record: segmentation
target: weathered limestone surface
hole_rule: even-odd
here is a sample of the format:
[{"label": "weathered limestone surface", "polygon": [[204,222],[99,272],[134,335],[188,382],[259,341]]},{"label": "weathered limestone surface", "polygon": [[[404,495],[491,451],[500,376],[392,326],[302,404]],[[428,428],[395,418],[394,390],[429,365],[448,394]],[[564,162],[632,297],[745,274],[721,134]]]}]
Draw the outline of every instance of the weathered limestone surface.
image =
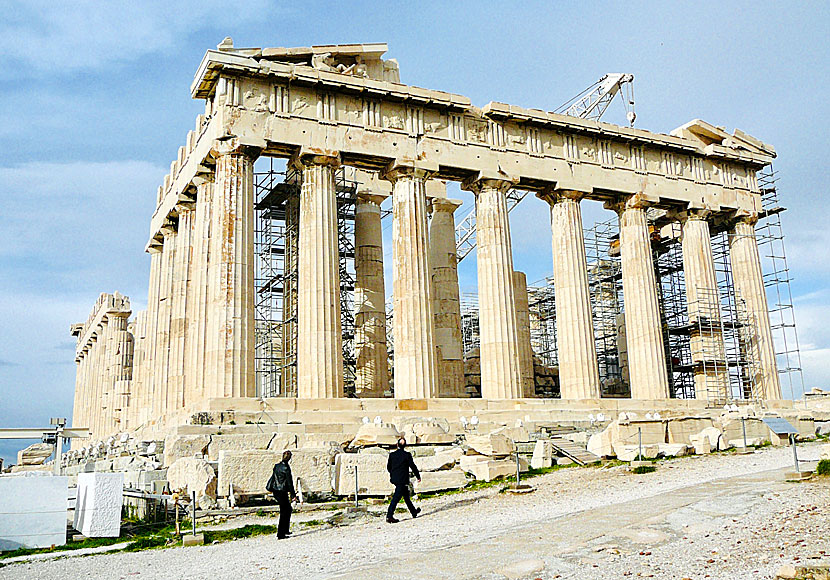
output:
[{"label": "weathered limestone surface", "polygon": [[402,434],[397,429],[394,424],[388,423],[375,424],[371,422],[362,424],[350,445],[352,447],[380,445],[395,445]]},{"label": "weathered limestone surface", "polygon": [[523,272],[513,271],[513,283],[517,323],[517,335],[519,355],[519,364],[522,388],[522,396],[526,398],[536,396],[535,389],[535,379],[533,353],[531,342],[530,322],[529,301],[526,276]]},{"label": "weathered limestone surface", "polygon": [[535,443],[530,465],[534,469],[548,468],[552,466],[553,456],[553,451],[550,441],[542,440],[537,440]]},{"label": "weathered limestone surface", "polygon": [[462,470],[472,475],[476,480],[489,482],[499,477],[504,477],[514,475],[516,471],[516,466],[515,461],[508,459],[492,459],[482,456],[463,456],[459,465]]},{"label": "weathered limestone surface", "polygon": [[484,399],[515,399],[523,396],[522,380],[520,368],[516,306],[513,282],[513,263],[506,195],[513,183],[507,180],[483,179],[464,185],[476,194],[476,233],[478,276],[480,346],[481,370],[481,394]]},{"label": "weathered limestone surface", "polygon": [[217,481],[216,474],[212,466],[204,460],[196,457],[184,457],[175,461],[167,470],[167,478],[171,490],[176,491],[180,490],[185,492],[189,498],[195,490],[196,494],[196,501],[200,509],[210,509],[216,507]]},{"label": "weathered limestone surface", "polygon": [[183,435],[171,434],[165,439],[164,450],[164,464],[169,466],[180,458],[186,457],[201,456],[207,453],[211,438],[211,435]]},{"label": "weathered limestone surface", "polygon": [[622,278],[625,301],[625,328],[631,396],[635,399],[665,399],[669,397],[668,378],[655,275],[645,206],[636,199],[631,199],[618,208],[620,224],[620,251],[622,263]]},{"label": "weathered limestone surface", "polygon": [[259,449],[283,450],[288,449],[295,449],[297,445],[297,435],[290,433],[255,433],[251,434],[244,434],[212,435],[207,449],[208,460],[216,461],[222,451],[239,451]]},{"label": "weathered limestone surface", "polygon": [[51,457],[54,452],[54,446],[46,443],[35,443],[18,452],[17,459],[17,465],[42,465],[45,461]]},{"label": "weathered limestone surface", "polygon": [[478,435],[468,435],[466,437],[466,445],[479,454],[487,456],[507,456],[515,451],[515,445],[507,436],[500,434]]},{"label": "weathered limestone surface", "polygon": [[186,379],[191,375],[186,367],[186,343],[188,328],[188,310],[193,310],[193,304],[188,304],[188,289],[190,281],[193,249],[192,226],[195,210],[192,203],[182,204],[178,211],[179,219],[178,223],[177,248],[173,263],[170,313],[169,362],[169,378],[167,389],[166,411],[171,414],[185,407]]},{"label": "weathered limestone surface", "polygon": [[719,329],[721,318],[720,314],[717,284],[708,223],[705,212],[690,212],[683,221],[682,234],[682,246],[687,305],[690,323],[694,326],[690,343],[692,359],[696,366],[694,378],[696,398],[720,402],[727,399],[728,377],[725,361],[726,357],[723,337]]},{"label": "weathered limestone surface", "polygon": [[297,294],[298,306],[297,363],[298,398],[335,398],[343,396],[343,383],[342,346],[336,191],[333,172],[339,163],[337,155],[322,154],[316,155],[302,155],[294,161],[303,173],[300,203],[298,282]]},{"label": "weathered limestone surface", "polygon": [[403,165],[392,168],[384,176],[393,182],[393,239],[394,261],[393,293],[394,307],[393,330],[395,345],[394,392],[396,399],[422,399],[434,397],[436,390],[436,346],[433,316],[433,293],[428,246],[425,182],[429,175],[427,171],[410,166]]},{"label": "weathered limestone surface", "polygon": [[421,472],[421,481],[414,480],[413,486],[416,493],[426,493],[451,489],[458,489],[464,487],[467,483],[467,478],[464,471],[458,468],[448,469],[449,470],[425,472]]},{"label": "weathered limestone surface", "polygon": [[381,397],[389,387],[389,372],[386,333],[385,287],[383,267],[383,251],[380,203],[385,198],[368,192],[358,193],[355,218],[355,334],[354,345],[356,362],[355,377],[355,393],[361,397]]},{"label": "weathered limestone surface", "polygon": [[553,243],[553,264],[557,311],[556,324],[561,398],[566,399],[583,399],[600,398],[599,379],[587,274],[587,267],[580,204],[581,195],[577,192],[558,191],[545,199],[551,204],[551,223]]},{"label": "weathered limestone surface", "polygon": [[166,414],[167,395],[169,384],[168,380],[170,367],[169,363],[172,291],[173,277],[173,268],[175,257],[177,237],[177,232],[169,225],[163,232],[164,236],[159,274],[159,284],[154,356],[150,373],[152,377],[152,391],[149,400],[152,410],[148,419],[152,422],[159,422]]},{"label": "weathered limestone surface", "polygon": [[429,253],[432,270],[435,337],[440,355],[436,389],[438,397],[465,397],[463,349],[461,333],[461,315],[457,265],[457,254],[454,213],[462,203],[455,200],[434,197],[431,203],[431,216],[429,235]]},{"label": "weathered limestone surface", "polygon": [[754,227],[757,220],[757,216],[736,221],[729,237],[730,259],[738,308],[739,318],[743,312],[747,325],[741,334],[742,342],[751,355],[750,359],[757,362],[750,370],[756,389],[755,395],[767,400],[777,400],[782,398],[781,389],[775,355],[775,351],[768,309],[763,275]]},{"label": "weathered limestone surface", "polygon": [[394,492],[394,487],[389,480],[389,475],[386,469],[386,464],[388,457],[388,453],[362,453],[356,454],[346,453],[337,455],[335,459],[335,469],[334,490],[336,495],[354,495],[355,485],[355,465],[357,469],[359,494],[370,495],[388,495]]}]

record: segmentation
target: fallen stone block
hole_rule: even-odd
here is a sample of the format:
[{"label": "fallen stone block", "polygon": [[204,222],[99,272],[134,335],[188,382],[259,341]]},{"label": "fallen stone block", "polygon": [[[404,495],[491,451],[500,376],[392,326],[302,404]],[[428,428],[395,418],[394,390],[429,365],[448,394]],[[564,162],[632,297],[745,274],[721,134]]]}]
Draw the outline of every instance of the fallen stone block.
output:
[{"label": "fallen stone block", "polygon": [[466,445],[479,454],[494,457],[503,457],[515,452],[515,446],[512,441],[502,434],[496,433],[492,433],[488,435],[466,435]]},{"label": "fallen stone block", "polygon": [[587,446],[588,451],[599,457],[611,457],[615,455],[613,446],[611,425],[602,431],[594,434],[588,439]]},{"label": "fallen stone block", "polygon": [[529,441],[530,439],[528,431],[523,426],[505,427],[507,426],[496,429],[491,434],[499,434],[503,435],[513,442],[522,441]]},{"label": "fallen stone block", "polygon": [[453,489],[459,489],[463,487],[467,484],[467,478],[465,472],[460,469],[450,469],[450,470],[427,472],[421,473],[421,482],[414,480],[414,488],[417,493],[425,493]]},{"label": "fallen stone block", "polygon": [[350,444],[351,447],[371,446],[382,445],[395,445],[401,434],[393,424],[389,423],[383,423],[379,424],[371,423],[366,423],[361,425],[356,435]]},{"label": "fallen stone block", "polygon": [[294,478],[299,481],[303,492],[307,492],[327,494],[331,493],[333,489],[333,463],[334,457],[328,448],[305,448],[293,450],[290,464]]},{"label": "fallen stone block", "polygon": [[427,422],[425,423],[416,423],[412,425],[412,432],[417,439],[417,443],[422,444],[449,444],[454,443],[456,439],[455,435],[449,432],[436,422]]},{"label": "fallen stone block", "polygon": [[431,472],[450,469],[456,464],[463,455],[463,451],[458,446],[449,450],[436,453],[434,455],[418,457],[414,458],[415,463],[420,472]]},{"label": "fallen stone block", "polygon": [[621,461],[634,461],[638,459],[638,455],[642,454],[643,459],[653,459],[657,457],[659,452],[659,445],[655,444],[644,445],[641,448],[637,445],[619,445],[615,447],[617,458]]},{"label": "fallen stone block", "polygon": [[123,473],[82,473],[78,475],[76,507],[74,514],[74,528],[88,538],[101,537],[118,537],[120,533],[121,517],[123,494]]},{"label": "fallen stone block", "polygon": [[176,460],[185,457],[192,457],[196,456],[201,457],[207,453],[210,440],[210,435],[177,435],[173,434],[166,438],[164,444],[164,466],[171,466]]},{"label": "fallen stone block", "polygon": [[557,457],[556,460],[556,465],[561,466],[566,466],[575,464],[574,460],[570,458],[566,457]]},{"label": "fallen stone block", "polygon": [[669,419],[667,424],[668,442],[677,444],[684,443],[690,446],[691,442],[691,437],[698,434],[707,427],[712,427],[713,423],[712,419],[707,417],[680,417]]},{"label": "fallen stone block", "polygon": [[487,458],[483,458],[483,460],[472,462],[466,462],[461,464],[461,469],[470,474],[477,480],[489,482],[499,477],[505,477],[515,474],[516,469],[515,462],[509,459],[500,459],[496,460]]},{"label": "fallen stone block", "polygon": [[386,469],[388,454],[364,453],[340,453],[335,457],[334,472],[335,470],[334,490],[335,494],[345,496],[354,495],[355,485],[355,467],[357,467],[358,487],[361,495],[370,495],[383,496],[391,494],[394,490],[394,486],[389,482],[389,475]]},{"label": "fallen stone block", "polygon": [[185,457],[175,461],[167,470],[167,479],[172,491],[181,491],[190,497],[195,490],[197,506],[202,509],[211,509],[216,506],[217,486],[217,480],[215,471],[205,460],[195,457]]},{"label": "fallen stone block", "polygon": [[[208,460],[218,461],[220,451],[238,451],[271,449],[280,451],[295,447],[296,435],[291,434],[256,433],[254,434],[238,434],[216,435],[211,436],[207,451]],[[269,447],[272,442],[273,446]]]},{"label": "fallen stone block", "polygon": [[43,465],[52,455],[54,451],[53,445],[45,443],[35,443],[19,451],[18,454],[17,465],[33,466],[34,465]]},{"label": "fallen stone block", "polygon": [[268,450],[250,450],[248,451],[223,451],[219,452],[217,495],[221,497],[228,497],[232,486],[234,494],[267,494],[265,487],[275,464],[282,460],[282,453]]},{"label": "fallen stone block", "polygon": [[820,459],[830,459],[830,444],[826,444],[821,446],[821,450]]},{"label": "fallen stone block", "polygon": [[535,444],[532,457],[531,456],[530,466],[534,469],[540,469],[552,467],[553,457],[552,445],[548,440],[538,440]]},{"label": "fallen stone block", "polygon": [[0,522],[0,551],[13,550],[23,547],[28,548],[43,548],[66,543],[68,482],[66,477],[43,474],[28,474],[24,475],[0,477]]},{"label": "fallen stone block", "polygon": [[658,455],[665,457],[673,457],[684,456],[688,454],[690,449],[690,446],[684,443],[670,443],[666,444],[658,444]]},{"label": "fallen stone block", "polygon": [[694,453],[699,455],[712,453],[712,448],[710,439],[705,435],[696,435],[691,437],[691,443],[694,449]]}]

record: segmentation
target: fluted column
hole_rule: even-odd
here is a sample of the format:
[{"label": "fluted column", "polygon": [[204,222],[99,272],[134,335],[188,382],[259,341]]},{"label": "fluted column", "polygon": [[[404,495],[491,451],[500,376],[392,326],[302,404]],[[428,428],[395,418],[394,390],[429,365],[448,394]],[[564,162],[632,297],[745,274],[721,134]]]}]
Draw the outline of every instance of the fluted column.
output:
[{"label": "fluted column", "polygon": [[134,323],[133,342],[132,373],[130,388],[130,393],[126,423],[127,427],[132,429],[141,423],[140,411],[144,385],[143,384],[144,369],[146,368],[146,356],[147,340],[146,336],[147,316],[147,310],[136,312]]},{"label": "fluted column", "polygon": [[303,172],[299,213],[299,239],[297,300],[298,314],[297,357],[297,398],[335,398],[343,396],[344,386],[342,347],[337,206],[334,173],[339,164],[339,157],[335,154],[308,154],[299,156],[291,162]]},{"label": "fluted column", "polygon": [[476,196],[476,234],[478,275],[481,387],[482,399],[510,399],[523,397],[523,393],[520,366],[513,274],[512,248],[506,199],[506,194],[513,185],[511,181],[495,179],[481,179],[465,184],[465,188],[473,191]]},{"label": "fluted column", "polygon": [[152,419],[153,396],[155,381],[156,342],[158,329],[158,316],[160,281],[161,281],[162,248],[158,246],[153,246],[149,248],[151,262],[150,268],[145,329],[145,339],[142,364],[139,368],[140,375],[136,409],[136,420],[138,424],[145,424]]},{"label": "fluted column", "polygon": [[112,396],[110,400],[111,412],[110,419],[112,432],[117,432],[124,429],[126,414],[126,408],[129,398],[129,387],[132,371],[131,365],[133,350],[133,343],[132,336],[128,330],[128,320],[131,312],[112,312],[107,315],[111,331],[113,350],[110,363],[109,379],[112,385]]},{"label": "fluted column", "polygon": [[435,338],[439,355],[436,389],[436,396],[458,398],[466,396],[463,368],[463,345],[461,331],[461,318],[454,213],[462,203],[456,200],[432,197],[429,236],[429,252],[432,271]]},{"label": "fluted column", "polygon": [[300,195],[293,195],[288,197],[285,204],[285,246],[282,319],[281,334],[281,350],[283,359],[281,377],[281,395],[297,397],[297,298],[299,247],[299,217]]},{"label": "fluted column", "polygon": [[393,290],[394,310],[393,325],[394,347],[394,393],[396,399],[430,398],[436,395],[436,345],[433,318],[433,294],[429,254],[426,206],[426,181],[430,175],[428,171],[408,165],[395,165],[388,169],[383,177],[393,183]]},{"label": "fluted column", "polygon": [[729,236],[730,260],[739,314],[744,313],[746,326],[741,334],[754,364],[750,366],[756,396],[768,400],[777,400],[782,398],[766,295],[755,230],[757,214],[736,221]]},{"label": "fluted column", "polygon": [[177,232],[171,227],[166,227],[163,231],[164,238],[161,262],[159,273],[159,286],[157,320],[153,366],[153,392],[151,393],[152,421],[158,422],[165,416],[167,408],[167,395],[169,387],[169,379],[171,311]]},{"label": "fluted column", "polygon": [[516,308],[517,330],[519,353],[520,372],[523,397],[535,397],[535,378],[533,352],[531,343],[530,322],[529,301],[526,276],[523,272],[513,271],[513,284]]},{"label": "fluted column", "polygon": [[178,207],[178,223],[176,249],[172,271],[170,343],[169,376],[166,406],[169,414],[185,407],[185,383],[188,377],[185,366],[188,325],[188,309],[192,309],[193,305],[188,303],[188,289],[193,248],[192,227],[195,210],[191,202]]},{"label": "fluted column", "polygon": [[591,399],[600,397],[598,368],[587,274],[587,266],[580,204],[581,192],[557,190],[544,196],[551,207],[551,219],[557,342],[560,387],[562,399]]},{"label": "fluted column", "polygon": [[722,402],[728,398],[728,374],[724,344],[721,327],[720,303],[709,229],[706,212],[689,211],[682,219],[682,249],[688,314],[692,332],[690,341],[691,357],[695,366],[694,377],[696,398]]},{"label": "fluted column", "polygon": [[207,312],[210,266],[211,211],[214,183],[210,180],[203,178],[197,187],[196,209],[192,219],[192,256],[190,270],[191,274],[187,292],[187,302],[188,306],[186,310],[187,328],[185,399],[187,403],[199,404],[208,397],[205,382],[205,369],[207,344]]},{"label": "fluted column", "polygon": [[216,161],[209,251],[211,256],[208,289],[208,359],[205,379],[210,397],[254,397],[256,392],[255,377],[254,307],[253,186],[253,162],[257,153],[219,142],[215,147]]},{"label": "fluted column", "polygon": [[354,342],[356,362],[355,390],[358,397],[382,397],[389,385],[386,331],[385,292],[380,204],[385,197],[368,193],[358,193],[355,220],[355,337]]},{"label": "fluted column", "polygon": [[92,425],[94,432],[94,439],[99,440],[103,438],[104,434],[104,414],[106,409],[106,405],[104,401],[106,390],[105,382],[106,370],[107,325],[105,321],[100,324],[96,330],[96,339],[93,345],[94,363],[93,390],[93,396],[91,401],[92,413]]},{"label": "fluted column", "polygon": [[659,306],[645,203],[634,197],[613,208],[618,212],[620,223],[620,249],[625,310],[625,331],[631,394],[632,399],[669,399],[669,387]]}]

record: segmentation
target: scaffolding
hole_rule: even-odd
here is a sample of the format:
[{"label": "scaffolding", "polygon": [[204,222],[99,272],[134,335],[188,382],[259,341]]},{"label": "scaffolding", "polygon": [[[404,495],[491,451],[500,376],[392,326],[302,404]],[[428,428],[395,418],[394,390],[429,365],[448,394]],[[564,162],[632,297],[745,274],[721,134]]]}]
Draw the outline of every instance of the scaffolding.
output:
[{"label": "scaffolding", "polygon": [[756,228],[756,236],[761,259],[775,349],[776,361],[783,393],[782,396],[793,399],[804,392],[803,374],[790,285],[791,278],[784,245],[784,235],[780,215],[786,209],[780,206],[777,189],[778,174],[771,165],[758,173],[757,179],[762,199],[762,212]]},{"label": "scaffolding", "polygon": [[[296,358],[297,354],[297,308],[296,293],[298,277],[299,203],[301,176],[291,169],[281,171],[274,168],[274,159],[269,159],[268,171],[255,173],[255,231],[254,235],[255,267],[255,358],[257,397],[295,397],[297,393]],[[354,345],[354,290],[355,286],[354,263],[354,228],[357,186],[352,169],[341,168],[335,172],[335,186],[337,199],[341,316],[345,393],[354,393],[355,360]]]},{"label": "scaffolding", "polygon": [[461,298],[461,321],[462,349],[465,356],[470,352],[480,347],[478,296],[476,293],[464,293]]}]

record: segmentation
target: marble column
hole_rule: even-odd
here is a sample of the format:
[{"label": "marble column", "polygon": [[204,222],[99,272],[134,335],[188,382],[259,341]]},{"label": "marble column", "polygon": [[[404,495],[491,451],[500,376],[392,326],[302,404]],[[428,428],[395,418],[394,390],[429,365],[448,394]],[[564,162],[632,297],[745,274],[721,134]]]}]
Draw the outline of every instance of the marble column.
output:
[{"label": "marble column", "polygon": [[191,306],[187,308],[187,349],[185,368],[189,375],[185,380],[186,401],[197,405],[205,401],[208,395],[206,391],[205,374],[207,331],[207,309],[210,267],[211,210],[214,184],[211,180],[204,179],[198,184],[195,211],[192,220],[192,258],[190,270],[191,274],[188,288],[187,303]]},{"label": "marble column", "polygon": [[339,260],[336,189],[334,175],[340,159],[336,154],[311,154],[298,156],[292,162],[302,173],[299,215],[298,280],[297,291],[298,322],[297,343],[297,397],[306,399],[337,398],[344,395],[344,377],[342,347]]},{"label": "marble column", "polygon": [[428,171],[409,165],[397,165],[389,168],[383,177],[393,183],[393,279],[394,393],[396,399],[421,399],[434,397],[436,392],[436,346],[433,316],[433,294],[429,253],[426,205],[426,181],[430,175]]},{"label": "marble column", "polygon": [[561,399],[600,399],[599,378],[587,273],[587,266],[580,203],[582,196],[580,192],[558,190],[543,196],[551,207],[551,218],[557,342]]},{"label": "marble column", "polygon": [[208,284],[208,303],[207,322],[208,326],[207,367],[205,374],[208,396],[218,398],[255,396],[254,271],[253,161],[258,153],[218,143],[215,150],[216,161],[211,218],[210,247],[210,270]]},{"label": "marble column", "polygon": [[513,282],[513,262],[506,194],[513,185],[512,181],[493,179],[480,179],[464,184],[465,189],[473,190],[476,196],[476,232],[479,308],[480,354],[481,368],[481,393],[483,399],[508,399],[521,398],[523,394],[519,355],[518,335]]},{"label": "marble column", "polygon": [[95,440],[99,440],[103,438],[103,415],[105,411],[105,404],[103,400],[105,391],[106,347],[106,322],[102,322],[96,330],[95,342],[92,347],[92,351],[94,364],[94,370],[92,384],[91,413],[91,426],[93,430]]},{"label": "marble column", "polygon": [[146,355],[147,339],[146,334],[147,310],[137,312],[134,321],[133,344],[132,370],[127,418],[126,422],[128,429],[133,429],[141,423],[140,416],[140,408],[143,391],[143,375],[146,364]]},{"label": "marble column", "polygon": [[170,343],[169,372],[166,407],[169,414],[184,409],[185,403],[186,382],[189,374],[185,365],[187,349],[188,313],[194,306],[188,303],[188,286],[193,249],[192,227],[195,209],[191,202],[178,206],[178,222],[176,250],[172,271]]},{"label": "marble column", "polygon": [[385,197],[361,192],[357,198],[355,221],[355,335],[354,344],[356,359],[355,388],[358,397],[382,397],[389,386],[386,333],[385,289],[383,265],[383,247],[380,205]]},{"label": "marble column", "polygon": [[632,198],[617,205],[620,227],[620,248],[624,302],[625,333],[631,394],[632,399],[669,399],[669,391],[666,361],[657,289],[645,203]]},{"label": "marble column", "polygon": [[689,211],[682,219],[682,246],[685,286],[689,321],[692,326],[690,344],[692,361],[695,365],[694,378],[696,398],[709,400],[719,404],[728,399],[728,372],[723,338],[721,330],[720,304],[710,236],[709,224],[707,220],[708,212]]},{"label": "marble column", "polygon": [[757,215],[739,219],[735,222],[729,236],[730,259],[739,317],[744,314],[746,326],[741,333],[742,339],[754,364],[750,365],[751,379],[755,389],[754,396],[767,400],[780,400],[782,395],[775,355],[775,347],[772,332],[760,258],[755,231]]},{"label": "marble column", "polygon": [[162,258],[162,248],[158,246],[151,246],[149,250],[151,262],[150,269],[145,327],[145,338],[142,363],[139,369],[140,373],[139,390],[137,396],[136,420],[138,424],[146,424],[152,419],[153,396],[155,381],[156,342],[158,329],[158,313]]},{"label": "marble column", "polygon": [[436,396],[456,398],[467,397],[465,386],[463,367],[463,345],[461,331],[460,295],[457,268],[457,248],[456,243],[454,213],[461,205],[460,201],[437,197],[432,199],[429,238],[429,254],[432,271],[435,338],[438,348],[439,367],[437,375]]},{"label": "marble column", "polygon": [[112,312],[107,315],[111,327],[113,350],[110,366],[110,380],[112,381],[113,395],[110,400],[111,408],[111,424],[112,432],[123,431],[126,423],[127,407],[129,400],[129,389],[132,372],[133,338],[128,329],[128,321],[130,314],[129,312]]},{"label": "marble column", "polygon": [[164,238],[161,262],[159,273],[159,286],[157,320],[153,366],[153,391],[151,395],[151,401],[152,415],[150,420],[157,423],[165,416],[167,409],[167,396],[169,385],[169,378],[171,311],[177,232],[173,227],[165,227],[163,231]]},{"label": "marble column", "polygon": [[521,382],[522,386],[522,396],[526,398],[535,397],[535,378],[533,352],[531,342],[530,323],[529,300],[526,276],[523,272],[513,271],[513,284],[516,308],[517,330]]},{"label": "marble column", "polygon": [[290,195],[286,201],[285,206],[285,250],[283,286],[284,284],[281,335],[281,350],[283,359],[281,377],[281,394],[285,396],[297,397],[297,295],[299,251],[299,217],[300,195]]}]

